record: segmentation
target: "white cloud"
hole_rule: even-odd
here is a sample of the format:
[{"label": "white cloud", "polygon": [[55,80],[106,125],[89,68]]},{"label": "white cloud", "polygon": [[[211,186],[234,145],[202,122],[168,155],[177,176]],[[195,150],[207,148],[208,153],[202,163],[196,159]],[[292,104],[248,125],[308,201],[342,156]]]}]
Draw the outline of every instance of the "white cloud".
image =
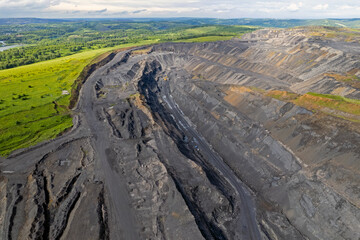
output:
[{"label": "white cloud", "polygon": [[58,1],[48,0],[0,0],[0,7],[3,8],[15,8],[19,7],[30,8],[36,8],[40,7],[40,8],[56,4],[58,3]]},{"label": "white cloud", "polygon": [[301,2],[297,3],[293,3],[288,6],[285,8],[286,10],[294,12],[299,10],[303,5],[303,3]]},{"label": "white cloud", "polygon": [[317,0],[129,0],[24,0],[0,0],[0,17],[49,17],[53,18],[70,17],[87,17],[87,13],[94,17],[104,17],[117,15],[123,17],[179,17],[183,16],[190,17],[206,17],[239,18],[245,17],[254,18],[327,18],[331,17],[344,18],[358,17],[360,9],[359,0]]},{"label": "white cloud", "polygon": [[311,9],[318,10],[324,10],[328,9],[329,5],[327,4],[319,4],[315,6]]},{"label": "white cloud", "polygon": [[[146,14],[163,12],[161,13],[167,13],[176,12],[174,13],[192,12],[200,10],[200,8],[187,6],[183,4],[191,4],[199,1],[191,0],[178,0],[172,1],[170,5],[168,1],[162,0],[144,1],[140,0],[132,3],[124,1],[118,0],[119,1],[110,0],[105,2],[94,0],[69,0],[65,1],[62,1],[58,4],[49,6],[43,11],[57,12],[61,11],[71,13],[88,12],[106,15],[117,13],[130,14],[136,14],[141,13]],[[175,6],[178,4],[183,6]],[[106,11],[102,10],[106,9]]]},{"label": "white cloud", "polygon": [[360,10],[360,6],[358,5],[351,5],[353,6],[347,5],[343,5],[339,7],[340,10],[353,11],[358,11]]},{"label": "white cloud", "polygon": [[351,6],[347,5],[342,5],[342,7],[341,5],[339,9],[343,10],[347,10],[353,8]]}]

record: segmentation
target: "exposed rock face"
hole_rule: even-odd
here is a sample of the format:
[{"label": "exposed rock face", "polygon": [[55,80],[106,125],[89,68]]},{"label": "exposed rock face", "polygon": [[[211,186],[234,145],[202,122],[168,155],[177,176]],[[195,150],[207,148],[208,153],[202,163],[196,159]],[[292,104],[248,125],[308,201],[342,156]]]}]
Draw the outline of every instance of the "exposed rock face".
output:
[{"label": "exposed rock face", "polygon": [[84,84],[76,111],[76,127],[70,132],[56,140],[21,153],[14,154],[1,162],[0,193],[0,233],[2,239],[283,239],[360,239],[360,218],[360,130],[359,123],[330,115],[329,111],[314,112],[284,98],[276,99],[267,94],[267,90],[278,90],[300,94],[311,92],[339,95],[355,99],[360,99],[360,93],[354,82],[342,81],[338,76],[360,76],[359,45],[354,43],[311,36],[307,29],[284,30],[265,30],[246,35],[242,38],[224,42],[191,44],[171,43],[157,45],[142,54],[134,54],[130,51],[117,54],[112,61],[95,72]]}]

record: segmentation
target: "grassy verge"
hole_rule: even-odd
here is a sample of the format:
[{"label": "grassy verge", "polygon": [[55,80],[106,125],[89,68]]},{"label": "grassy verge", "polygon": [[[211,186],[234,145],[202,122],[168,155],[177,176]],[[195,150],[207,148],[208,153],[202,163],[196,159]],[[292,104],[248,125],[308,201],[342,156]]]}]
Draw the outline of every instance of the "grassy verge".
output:
[{"label": "grassy verge", "polygon": [[324,108],[326,108],[341,112],[346,113],[353,115],[360,116],[360,100],[351,99],[340,96],[334,95],[325,94],[311,93],[311,92],[301,96],[294,101],[295,104],[305,107],[309,109],[320,110],[320,111]]},{"label": "grassy verge", "polygon": [[337,39],[348,42],[357,42],[360,40],[360,36],[359,34],[360,30],[355,28],[351,28],[341,27],[342,28],[336,27],[331,27],[317,26],[313,26],[308,28],[306,28],[310,31],[306,34],[311,37],[319,37],[333,39]]},{"label": "grassy verge", "polygon": [[298,94],[284,91],[276,90],[271,90],[266,93],[266,95],[279,100],[284,101],[288,101],[296,99],[299,95]]},{"label": "grassy verge", "polygon": [[336,95],[314,93],[312,92],[302,95],[284,91],[272,90],[266,93],[266,97],[267,96],[283,101],[291,102],[297,105],[305,108],[309,110],[316,111],[335,116],[355,122],[359,122],[360,118],[360,100],[352,99]]},{"label": "grassy verge", "polygon": [[231,104],[236,106],[241,101],[241,96],[245,93],[254,93],[258,94],[262,96],[270,97],[278,100],[286,102],[290,102],[296,105],[300,106],[316,113],[321,113],[337,117],[353,122],[360,122],[360,100],[343,97],[338,95],[322,94],[317,93],[309,92],[303,95],[297,94],[296,93],[278,90],[271,90],[267,91],[262,89],[252,87],[236,86],[231,86],[226,89],[225,93],[228,94],[223,98]]},{"label": "grassy verge", "polygon": [[349,72],[345,75],[343,75],[335,73],[325,73],[324,75],[332,78],[338,81],[347,83],[348,84],[355,88],[360,88],[360,78],[354,74],[360,69],[353,69],[353,70]]}]

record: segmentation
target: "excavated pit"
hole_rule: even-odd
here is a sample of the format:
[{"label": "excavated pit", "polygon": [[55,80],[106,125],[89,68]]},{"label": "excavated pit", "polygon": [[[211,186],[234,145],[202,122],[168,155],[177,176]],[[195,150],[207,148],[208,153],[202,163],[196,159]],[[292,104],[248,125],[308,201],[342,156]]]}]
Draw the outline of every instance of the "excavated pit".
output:
[{"label": "excavated pit", "polygon": [[360,239],[360,217],[360,131],[356,116],[325,108],[320,111],[309,109],[286,97],[303,95],[309,92],[339,95],[354,99],[360,99],[360,93],[355,83],[340,81],[335,76],[350,74],[360,76],[359,43],[347,43],[338,39],[331,40],[308,36],[306,29],[281,30],[264,29],[229,41],[209,43],[166,43],[153,46],[146,54],[135,54],[130,50],[118,53],[89,77],[80,91],[78,104],[74,110],[74,129],[52,141],[16,153],[0,162],[0,239],[321,239]]}]

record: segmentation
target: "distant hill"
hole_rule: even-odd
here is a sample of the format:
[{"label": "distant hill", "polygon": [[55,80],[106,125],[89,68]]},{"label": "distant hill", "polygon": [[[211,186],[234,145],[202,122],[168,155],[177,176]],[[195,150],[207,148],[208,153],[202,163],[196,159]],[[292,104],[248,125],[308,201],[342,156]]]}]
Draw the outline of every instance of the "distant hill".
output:
[{"label": "distant hill", "polygon": [[199,19],[193,18],[195,19],[174,19],[174,21],[181,21],[185,23],[194,25],[209,24],[234,25],[247,25],[267,27],[273,27],[284,28],[302,26],[312,26],[316,25],[321,26],[346,27],[355,28],[360,28],[360,18],[350,19],[269,19],[261,18],[257,19],[253,18],[226,19]]},{"label": "distant hill", "polygon": [[4,25],[21,24],[25,24],[44,23],[57,23],[66,22],[70,20],[60,19],[51,19],[33,18],[0,18],[0,25]]},{"label": "distant hill", "polygon": [[62,19],[53,19],[31,18],[0,18],[0,25],[9,25],[16,24],[18,25],[40,23],[52,23],[75,22],[95,22],[93,21],[110,22],[166,22],[181,23],[189,25],[246,25],[266,27],[270,27],[285,28],[301,26],[326,26],[339,27],[360,28],[360,18],[346,19],[284,19],[250,18],[227,19],[205,18],[84,18]]}]

